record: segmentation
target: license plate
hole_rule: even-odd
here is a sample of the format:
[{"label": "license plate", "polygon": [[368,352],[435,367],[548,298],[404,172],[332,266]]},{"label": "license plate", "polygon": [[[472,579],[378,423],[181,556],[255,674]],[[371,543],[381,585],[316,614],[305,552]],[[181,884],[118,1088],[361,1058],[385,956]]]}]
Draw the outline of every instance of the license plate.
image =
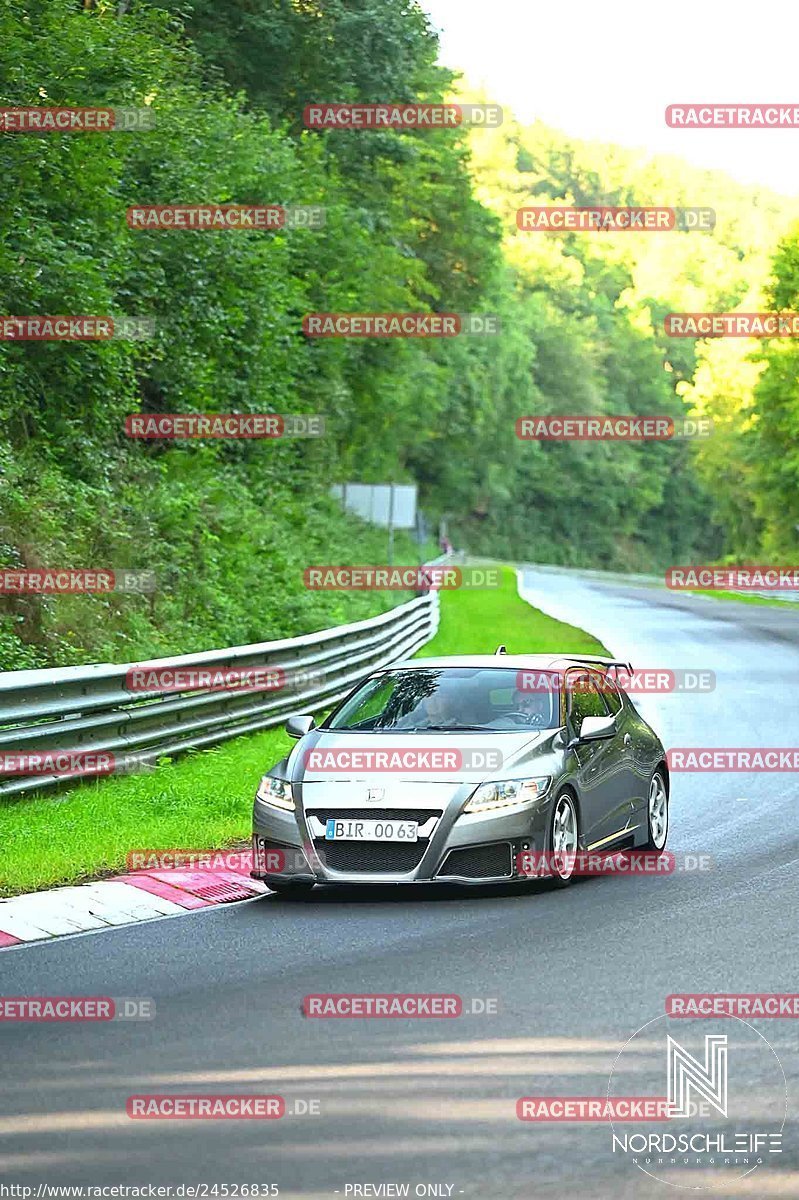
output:
[{"label": "license plate", "polygon": [[325,840],[386,841],[398,841],[415,842],[417,838],[417,822],[396,820],[379,820],[327,819],[326,824]]}]

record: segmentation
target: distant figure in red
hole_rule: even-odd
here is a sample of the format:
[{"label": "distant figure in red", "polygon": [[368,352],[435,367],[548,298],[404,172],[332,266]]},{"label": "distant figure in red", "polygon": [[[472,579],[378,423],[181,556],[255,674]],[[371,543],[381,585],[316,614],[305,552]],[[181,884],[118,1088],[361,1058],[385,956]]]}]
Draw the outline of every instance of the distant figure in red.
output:
[{"label": "distant figure in red", "polygon": [[440,539],[439,543],[439,547],[443,555],[444,554],[450,554],[453,550],[453,546],[450,540],[446,534],[443,534]]}]

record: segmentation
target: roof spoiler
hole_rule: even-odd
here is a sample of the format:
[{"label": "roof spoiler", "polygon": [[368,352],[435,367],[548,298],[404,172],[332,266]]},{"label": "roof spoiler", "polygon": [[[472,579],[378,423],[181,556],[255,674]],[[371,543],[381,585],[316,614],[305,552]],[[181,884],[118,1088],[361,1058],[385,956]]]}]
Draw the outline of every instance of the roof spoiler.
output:
[{"label": "roof spoiler", "polygon": [[580,655],[565,655],[564,657],[576,662],[581,663],[602,665],[608,668],[620,668],[630,675],[634,672],[631,663],[627,661],[607,656],[587,655]]}]

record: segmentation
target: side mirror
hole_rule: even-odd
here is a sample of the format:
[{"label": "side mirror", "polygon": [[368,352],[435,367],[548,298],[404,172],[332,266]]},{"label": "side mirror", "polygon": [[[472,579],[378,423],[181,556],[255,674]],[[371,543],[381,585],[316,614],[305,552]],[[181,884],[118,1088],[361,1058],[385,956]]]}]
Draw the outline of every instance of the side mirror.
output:
[{"label": "side mirror", "polygon": [[600,740],[612,737],[616,732],[616,720],[613,715],[607,716],[587,716],[583,720],[579,736],[580,741]]},{"label": "side mirror", "polygon": [[291,737],[295,739],[300,739],[312,729],[315,725],[314,717],[310,715],[300,714],[295,714],[288,717],[285,727],[286,733]]}]

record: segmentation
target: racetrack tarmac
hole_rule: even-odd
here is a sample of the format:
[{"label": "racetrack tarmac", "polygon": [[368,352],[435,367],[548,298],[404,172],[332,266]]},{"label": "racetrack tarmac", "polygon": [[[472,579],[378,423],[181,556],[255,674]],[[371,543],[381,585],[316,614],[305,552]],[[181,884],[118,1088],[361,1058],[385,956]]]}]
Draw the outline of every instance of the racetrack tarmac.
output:
[{"label": "racetrack tarmac", "polygon": [[[131,1022],[0,1025],[0,1182],[28,1185],[229,1185],[275,1185],[284,1197],[385,1196],[404,1194],[477,1198],[679,1196],[612,1148],[608,1124],[523,1123],[516,1117],[516,1099],[531,1095],[604,1096],[619,1050],[640,1027],[662,1015],[667,994],[707,992],[798,992],[799,780],[795,774],[676,773],[672,779],[670,850],[708,856],[708,869],[663,875],[584,879],[561,891],[544,882],[466,891],[453,888],[316,890],[307,900],[265,899],[0,952],[2,995],[95,995],[154,998],[155,1019]],[[523,592],[536,606],[588,630],[636,667],[713,670],[714,692],[646,696],[640,704],[667,746],[799,746],[799,612],[668,593],[662,589],[537,568],[525,571]],[[663,1175],[673,1185],[712,1188],[708,1195],[799,1196],[797,1100],[799,1022],[765,1018],[752,1023],[775,1050],[787,1077],[789,1114],[781,1153],[735,1184],[745,1167],[672,1168]],[[125,1113],[130,1094],[167,1093],[280,1093],[292,1109],[300,1099],[320,1111],[271,1121],[133,1121]],[[449,1019],[309,1019],[302,1014],[303,996],[318,993],[447,993],[490,1009]],[[755,1128],[771,1115],[775,1081],[760,1061],[730,1050],[729,1085]],[[666,1082],[661,1020],[639,1054],[640,1094],[664,1094]],[[707,1023],[671,1021],[674,1037]]]}]

